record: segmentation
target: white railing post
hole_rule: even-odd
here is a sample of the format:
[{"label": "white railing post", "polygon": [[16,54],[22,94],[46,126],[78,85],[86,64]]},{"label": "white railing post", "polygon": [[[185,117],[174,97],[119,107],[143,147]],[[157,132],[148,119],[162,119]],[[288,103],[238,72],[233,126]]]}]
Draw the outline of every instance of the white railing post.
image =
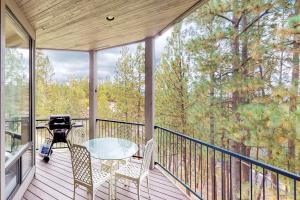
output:
[{"label": "white railing post", "polygon": [[[154,116],[155,112],[154,107],[154,77],[154,54],[155,56],[154,47],[154,37],[150,37],[145,39],[145,134],[146,142],[154,138]],[[150,168],[154,168],[154,154],[153,152],[152,158],[151,165],[150,163]]]},{"label": "white railing post", "polygon": [[92,50],[90,51],[89,52],[89,139],[92,139],[96,137],[96,120],[98,107],[97,104],[97,68],[96,55],[96,51]]}]

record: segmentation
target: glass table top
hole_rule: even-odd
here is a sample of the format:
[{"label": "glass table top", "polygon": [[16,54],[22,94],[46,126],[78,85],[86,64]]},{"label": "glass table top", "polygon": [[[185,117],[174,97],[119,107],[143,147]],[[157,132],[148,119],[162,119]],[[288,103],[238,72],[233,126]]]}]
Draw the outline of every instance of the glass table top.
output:
[{"label": "glass table top", "polygon": [[134,155],[138,150],[138,146],[134,143],[130,141],[125,139],[115,138],[98,138],[96,139],[89,140],[83,144],[87,147],[87,149],[90,153],[92,157],[103,160],[119,160],[128,158]]}]

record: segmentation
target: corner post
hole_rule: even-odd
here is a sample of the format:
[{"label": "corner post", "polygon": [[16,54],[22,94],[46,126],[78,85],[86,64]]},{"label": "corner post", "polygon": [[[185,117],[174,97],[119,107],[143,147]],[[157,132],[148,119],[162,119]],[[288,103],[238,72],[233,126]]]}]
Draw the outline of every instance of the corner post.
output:
[{"label": "corner post", "polygon": [[4,26],[5,21],[4,16],[5,18],[5,0],[0,0],[0,52],[0,171],[1,169],[0,178],[0,199],[5,199],[5,128],[4,109],[4,65],[5,37],[5,24]]},{"label": "corner post", "polygon": [[31,134],[32,147],[33,155],[33,166],[37,165],[36,164],[36,141],[36,75],[36,70],[35,72],[36,66],[36,43],[35,39],[31,39],[31,50],[30,54],[31,62],[31,95],[31,117],[31,130],[30,128]]},{"label": "corner post", "polygon": [[93,51],[89,51],[89,139],[94,139],[96,136],[96,127],[97,107],[97,70],[96,55],[96,51],[92,50]]},{"label": "corner post", "polygon": [[[154,57],[155,53],[154,38],[150,37],[145,39],[145,134],[146,142],[152,139],[156,139],[154,137],[154,116],[155,112],[154,107],[155,105],[154,96]],[[153,169],[154,167],[154,154],[155,150],[154,150],[151,161],[150,168]]]}]

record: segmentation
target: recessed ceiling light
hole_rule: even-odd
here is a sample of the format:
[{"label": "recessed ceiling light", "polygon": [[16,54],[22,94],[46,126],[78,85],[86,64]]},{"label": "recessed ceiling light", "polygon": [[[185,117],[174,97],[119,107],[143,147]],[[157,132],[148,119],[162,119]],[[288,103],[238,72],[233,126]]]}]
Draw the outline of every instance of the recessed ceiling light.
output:
[{"label": "recessed ceiling light", "polygon": [[108,21],[112,21],[116,18],[113,16],[107,16],[106,19]]}]

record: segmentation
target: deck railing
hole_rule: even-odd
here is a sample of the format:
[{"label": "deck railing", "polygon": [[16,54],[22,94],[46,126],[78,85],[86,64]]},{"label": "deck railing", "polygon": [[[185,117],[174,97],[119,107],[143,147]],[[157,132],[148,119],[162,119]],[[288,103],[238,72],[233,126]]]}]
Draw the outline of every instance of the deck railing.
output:
[{"label": "deck railing", "polygon": [[19,134],[21,131],[22,120],[6,120],[5,123],[5,147],[6,151],[11,152],[15,149],[14,148],[18,146],[21,142],[21,135]]},{"label": "deck railing", "polygon": [[233,152],[171,130],[157,126],[155,126],[155,131],[157,154],[157,159],[156,164],[166,171],[182,185],[190,193],[201,199],[279,199],[300,199],[300,188],[299,186],[300,176],[298,175],[270,165]]},{"label": "deck railing", "polygon": [[120,121],[112,120],[101,119],[97,119],[96,122],[97,133],[96,137],[114,137],[127,139],[137,144],[139,149],[136,155],[134,156],[138,157],[142,157],[144,148],[145,146],[145,132],[144,125],[145,124]]},{"label": "deck railing", "polygon": [[[296,174],[281,169],[219,147],[188,136],[184,134],[157,126],[155,126],[156,152],[156,165],[159,166],[179,183],[189,194],[201,199],[285,199],[299,199],[300,195],[300,176]],[[139,151],[135,156],[142,157],[145,144],[145,129],[144,124],[102,119],[96,119],[96,137],[115,137],[128,139],[139,145]],[[88,118],[78,118],[73,120],[77,123],[82,123],[84,132],[77,135],[71,132],[71,139],[86,141],[88,138]],[[38,130],[36,141],[38,148],[50,134],[45,130]],[[57,144],[55,148],[64,148],[65,144]],[[37,120],[37,124],[43,123],[47,123],[47,120]]]},{"label": "deck railing", "polygon": [[[89,120],[88,118],[73,118],[72,121],[72,123],[80,124],[83,126],[78,128],[73,128],[69,134],[68,138],[73,142],[75,141],[78,142],[83,142],[87,140],[88,140]],[[44,143],[47,138],[50,138],[51,140],[51,136],[47,129],[37,129],[36,132],[36,149],[37,149]],[[36,125],[44,125],[48,123],[48,119],[37,119],[36,121]],[[58,144],[54,144],[53,148],[67,148],[67,145],[63,143],[56,143]]]},{"label": "deck railing", "polygon": [[[145,144],[144,124],[112,120],[100,119],[96,119],[96,137],[113,137],[124,138],[130,140],[134,142],[138,145],[139,149],[135,157],[142,157]],[[72,142],[76,141],[78,143],[84,142],[84,141],[88,140],[89,134],[88,135],[89,127],[89,118],[75,118],[71,120],[74,123],[81,124],[84,126],[80,128],[74,128],[70,134],[69,133],[69,138]],[[38,148],[44,143],[46,139],[51,137],[47,129],[38,129],[36,136],[36,148]],[[54,145],[54,148],[67,148],[67,144],[59,143]],[[36,120],[36,124],[46,124],[49,120],[43,119]]]}]

